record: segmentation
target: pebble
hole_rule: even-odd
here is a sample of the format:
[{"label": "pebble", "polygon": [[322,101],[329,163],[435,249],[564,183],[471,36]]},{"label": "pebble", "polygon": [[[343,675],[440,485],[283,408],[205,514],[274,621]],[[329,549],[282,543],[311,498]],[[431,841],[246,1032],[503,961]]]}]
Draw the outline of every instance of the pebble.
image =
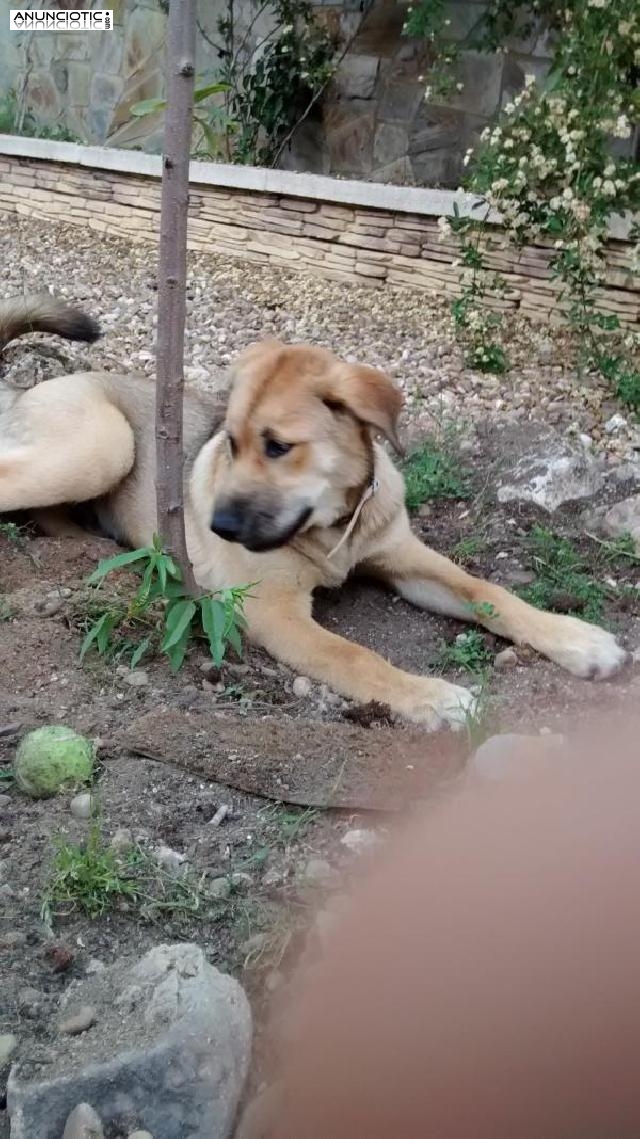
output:
[{"label": "pebble", "polygon": [[41,1006],[45,1000],[44,994],[32,987],[26,987],[21,989],[18,995],[18,1006],[21,1013],[26,1016],[31,1018],[37,1015]]},{"label": "pebble", "polygon": [[80,793],[71,800],[70,807],[71,812],[76,819],[81,820],[88,820],[91,816],[94,810],[94,804],[93,797],[88,793]]},{"label": "pebble", "polygon": [[25,945],[27,942],[27,936],[23,931],[17,930],[8,930],[0,939],[0,943],[6,948],[16,948]]},{"label": "pebble", "polygon": [[97,1016],[95,1008],[89,1005],[79,1006],[76,1012],[66,1018],[58,1024],[58,1030],[60,1034],[73,1036],[78,1035],[86,1031],[96,1023]]},{"label": "pebble", "polygon": [[106,970],[106,966],[104,962],[97,958],[92,958],[86,963],[85,972],[88,975],[94,975],[102,973]]},{"label": "pebble", "polygon": [[114,833],[110,845],[111,849],[117,853],[124,853],[133,846],[133,836],[131,831],[127,828],[118,828]]},{"label": "pebble", "polygon": [[496,669],[507,669],[515,666],[518,662],[518,657],[516,652],[513,648],[509,647],[495,654],[494,665]]},{"label": "pebble", "polygon": [[137,1130],[130,1133],[128,1139],[154,1139],[151,1133],[145,1130]]},{"label": "pebble", "polygon": [[155,859],[159,866],[171,873],[177,873],[186,868],[187,856],[172,849],[165,845],[161,845],[155,852]]},{"label": "pebble", "polygon": [[549,339],[544,339],[538,344],[537,356],[538,362],[542,364],[548,364],[552,362],[554,355],[554,343]]},{"label": "pebble", "polygon": [[130,670],[122,676],[123,683],[124,683],[133,688],[139,688],[148,686],[150,682],[148,673],[144,670],[133,669],[135,670]]},{"label": "pebble", "polygon": [[309,697],[312,691],[312,685],[310,680],[305,676],[297,676],[294,680],[292,686],[293,695],[297,698],[304,698]]},{"label": "pebble", "polygon": [[380,842],[380,837],[375,831],[365,828],[355,828],[346,832],[340,840],[341,844],[347,847],[352,853],[360,855],[376,847]]},{"label": "pebble", "polygon": [[0,1069],[5,1068],[16,1049],[18,1044],[18,1038],[13,1034],[8,1033],[0,1035]]},{"label": "pebble", "polygon": [[10,806],[12,800],[10,795],[4,794],[0,794],[0,809]]},{"label": "pebble", "polygon": [[228,899],[231,893],[231,883],[228,877],[221,876],[212,879],[209,885],[209,893],[215,898],[219,900],[224,900]]},{"label": "pebble", "polygon": [[308,859],[303,870],[303,877],[308,884],[321,886],[326,885],[334,879],[335,873],[328,861],[320,858]]},{"label": "pebble", "polygon": [[90,1104],[82,1103],[73,1110],[67,1119],[62,1139],[104,1139],[104,1132],[100,1118]]}]

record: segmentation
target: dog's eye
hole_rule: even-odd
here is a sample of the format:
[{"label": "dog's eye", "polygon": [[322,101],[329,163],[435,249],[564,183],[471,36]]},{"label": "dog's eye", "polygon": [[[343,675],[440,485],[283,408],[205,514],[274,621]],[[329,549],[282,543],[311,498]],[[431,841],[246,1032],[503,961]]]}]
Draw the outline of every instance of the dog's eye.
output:
[{"label": "dog's eye", "polygon": [[266,438],[264,442],[264,452],[267,458],[275,459],[288,453],[292,448],[292,444],[282,442],[272,438]]}]

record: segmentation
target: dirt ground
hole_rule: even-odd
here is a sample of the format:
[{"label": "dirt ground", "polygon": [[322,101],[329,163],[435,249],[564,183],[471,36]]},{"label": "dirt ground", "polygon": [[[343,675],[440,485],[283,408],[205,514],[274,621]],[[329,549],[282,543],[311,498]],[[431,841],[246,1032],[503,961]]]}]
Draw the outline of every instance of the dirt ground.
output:
[{"label": "dirt ground", "polygon": [[[293,674],[256,649],[207,673],[204,649],[194,651],[176,677],[160,659],[144,664],[149,683],[131,688],[122,667],[96,656],[79,659],[86,580],[99,558],[115,552],[109,542],[46,539],[29,529],[0,537],[0,776],[0,926],[2,1031],[18,1036],[18,1058],[27,1071],[44,1075],[55,1057],[57,1000],[68,983],[105,964],[139,954],[163,940],[197,939],[213,964],[238,976],[247,988],[256,1016],[256,1058],[252,1088],[268,1075],[266,1021],[285,991],[290,964],[298,957],[327,891],[339,891],[362,862],[340,839],[355,829],[381,832],[420,795],[438,796],[461,771],[473,740],[434,737],[389,721],[382,709],[356,709],[317,684],[303,698],[293,695]],[[150,859],[162,845],[186,857],[185,886],[176,892],[161,872],[148,906],[124,899],[94,921],[73,909],[41,916],[52,872],[56,838],[82,844],[89,824],[71,815],[68,795],[36,802],[20,794],[8,777],[19,737],[29,728],[52,722],[66,723],[98,741],[97,825],[106,844],[122,828]],[[534,580],[528,538],[536,522],[572,539],[595,568],[599,549],[584,536],[583,507],[558,510],[551,520],[533,507],[498,506],[493,489],[499,465],[522,448],[523,437],[479,431],[468,454],[474,488],[471,500],[429,502],[414,517],[416,531],[435,548],[450,554],[467,541],[469,570],[509,585]],[[602,686],[578,681],[528,651],[518,650],[516,664],[487,671],[488,711],[479,731],[557,731],[590,715],[621,715],[640,695],[640,677],[632,671]],[[418,611],[368,582],[354,582],[342,591],[318,596],[316,610],[320,622],[414,672],[441,671],[442,646],[454,644],[460,624]],[[606,598],[602,618],[632,650],[640,647],[640,606],[632,594],[640,579],[638,561],[622,559],[607,570],[626,591]],[[459,683],[477,683],[479,677],[450,666],[443,673]],[[226,896],[212,902],[210,882],[228,881]],[[506,646],[487,634],[483,642],[490,657]],[[231,809],[219,827],[210,822],[222,803]],[[9,1134],[6,1113],[0,1112],[0,1137]]]}]

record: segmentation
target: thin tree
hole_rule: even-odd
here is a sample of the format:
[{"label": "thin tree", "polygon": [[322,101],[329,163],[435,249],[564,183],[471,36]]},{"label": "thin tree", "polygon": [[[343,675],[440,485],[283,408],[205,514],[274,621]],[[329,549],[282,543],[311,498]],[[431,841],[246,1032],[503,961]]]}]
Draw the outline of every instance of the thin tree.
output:
[{"label": "thin tree", "polygon": [[184,343],[188,206],[189,196],[189,160],[191,147],[195,66],[196,0],[169,0],[166,66],[167,103],[165,116],[162,179],[161,224],[159,259],[156,354],[157,381],[156,386],[157,528],[165,547],[179,563],[186,589],[195,595],[197,588],[187,550],[184,525],[183,442]]}]

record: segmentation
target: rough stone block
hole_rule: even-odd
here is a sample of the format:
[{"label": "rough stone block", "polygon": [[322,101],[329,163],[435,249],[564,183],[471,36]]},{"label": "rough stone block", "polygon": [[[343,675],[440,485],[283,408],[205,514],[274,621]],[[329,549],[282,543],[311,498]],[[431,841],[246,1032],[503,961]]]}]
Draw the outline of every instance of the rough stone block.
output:
[{"label": "rough stone block", "polygon": [[69,103],[73,106],[80,106],[85,107],[89,104],[91,77],[91,70],[88,64],[77,62],[73,62],[68,65],[68,95]]},{"label": "rough stone block", "polygon": [[121,962],[70,989],[74,1005],[89,1004],[96,1013],[96,1024],[82,1035],[82,1048],[69,1037],[59,1037],[53,1064],[49,1064],[40,1078],[22,1079],[19,1065],[13,1067],[9,1080],[8,1097],[12,1139],[60,1139],[68,1116],[78,1103],[91,1103],[109,1130],[120,1130],[123,1122],[131,1119],[160,1139],[229,1139],[249,1062],[252,1020],[245,994],[237,982],[208,964],[200,947],[192,944],[156,946],[131,968],[123,969]]},{"label": "rough stone block", "polygon": [[334,86],[338,97],[345,99],[370,99],[374,93],[379,67],[379,57],[375,55],[348,54],[336,73],[334,80]]}]

